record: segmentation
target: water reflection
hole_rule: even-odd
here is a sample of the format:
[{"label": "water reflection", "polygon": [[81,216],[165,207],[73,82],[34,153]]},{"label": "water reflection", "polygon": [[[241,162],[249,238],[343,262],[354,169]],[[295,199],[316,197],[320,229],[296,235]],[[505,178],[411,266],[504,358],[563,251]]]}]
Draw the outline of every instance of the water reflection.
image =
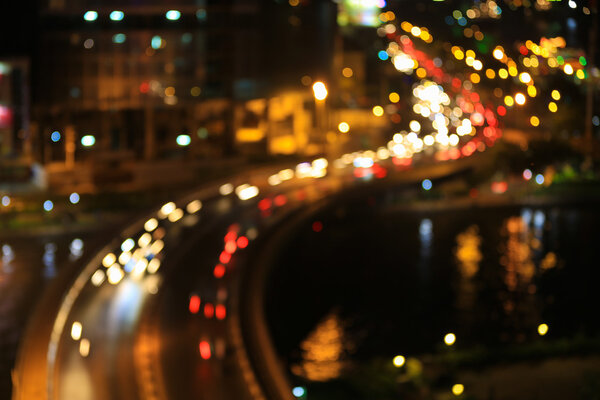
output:
[{"label": "water reflection", "polygon": [[465,278],[472,278],[479,270],[479,264],[482,258],[482,254],[480,250],[481,238],[479,234],[479,228],[475,225],[471,225],[466,231],[459,233],[456,240],[457,242],[457,247],[455,252],[455,256],[457,260],[460,273]]},{"label": "water reflection", "polygon": [[521,217],[525,225],[528,226],[531,224],[533,214],[532,210],[528,208],[524,208],[521,212]]},{"label": "water reflection", "polygon": [[3,244],[5,245],[2,245],[2,256],[1,260],[2,262],[3,272],[8,273],[9,273],[13,272],[13,268],[10,261],[14,260],[14,254],[13,250],[11,246],[7,244]]},{"label": "water reflection", "polygon": [[480,267],[480,263],[483,257],[480,248],[482,239],[479,233],[479,229],[477,225],[473,225],[457,235],[456,241],[457,245],[454,251],[460,277],[457,287],[456,300],[456,307],[459,313],[460,326],[472,326],[474,316],[472,310],[474,309],[477,299],[477,283],[473,278],[478,272]]},{"label": "water reflection", "polygon": [[509,291],[514,291],[520,286],[528,285],[535,272],[535,267],[532,260],[532,247],[536,248],[539,245],[530,236],[529,228],[520,217],[509,217],[504,223],[503,230],[503,234],[506,238],[506,242],[500,246],[501,251],[500,264],[505,270],[505,276],[504,281]]},{"label": "water reflection", "polygon": [[[353,320],[343,331],[347,337],[336,342],[333,360],[321,357],[331,363],[341,359],[353,368],[341,371],[341,379],[330,385],[308,385],[308,391],[323,387],[337,387],[347,381],[351,387],[366,361],[369,367],[377,365],[379,357],[389,357],[387,367],[393,368],[392,358],[401,346],[406,359],[400,368],[407,369],[409,356],[423,359],[425,379],[447,369],[436,361],[455,359],[471,368],[499,363],[519,363],[519,370],[529,368],[525,362],[547,357],[559,360],[562,355],[586,354],[589,342],[597,342],[598,323],[590,307],[596,297],[594,282],[598,281],[597,257],[592,244],[600,242],[598,227],[600,216],[594,207],[577,211],[566,208],[542,208],[535,206],[453,210],[425,215],[404,212],[371,221],[369,213],[358,214],[363,222],[356,229],[330,221],[329,229],[323,229],[321,239],[333,248],[307,255],[305,241],[289,247],[281,261],[282,274],[272,281],[277,293],[272,297],[274,330],[282,356],[295,361],[304,356],[294,367],[295,374],[308,379],[324,379],[309,374],[318,368],[314,354],[327,347],[314,331],[300,346],[299,337],[286,341],[294,332],[306,332],[317,324],[313,316],[300,317],[298,312],[289,312],[306,288],[298,283],[299,275],[318,283],[311,287],[311,292],[323,294],[303,306],[324,311],[321,307],[341,309],[340,314]],[[408,268],[381,268],[387,273],[365,273],[365,263],[358,257],[349,258],[341,276],[352,284],[339,285],[340,275],[334,274],[323,280],[322,269],[343,252],[362,245],[371,254],[381,255],[381,265],[396,265],[399,253],[407,260]],[[445,347],[439,339],[451,330],[458,339],[454,347]],[[341,343],[349,340],[358,344],[343,358],[340,354]],[[315,398],[358,398],[354,393],[331,396],[319,393]],[[344,244],[334,245],[341,228],[349,231]],[[364,236],[365,226],[378,233],[376,241]],[[424,269],[422,264],[431,270],[430,277],[425,283],[419,282]],[[323,262],[307,270],[307,263],[321,257]],[[449,396],[452,382],[443,377]],[[354,287],[364,288],[359,299]],[[406,226],[412,226],[412,235],[406,235]],[[396,380],[402,370],[394,368]],[[334,377],[339,373],[339,367],[334,367]],[[287,289],[301,286],[297,292]],[[288,333],[278,328],[287,326]],[[396,393],[385,398],[398,398]],[[492,394],[481,398],[498,397]],[[320,299],[327,296],[327,303]]]},{"label": "water reflection", "polygon": [[425,250],[428,255],[430,249],[433,236],[432,230],[433,226],[432,221],[426,218],[421,221],[419,228],[419,232],[421,244],[421,248]]},{"label": "water reflection", "polygon": [[69,260],[71,261],[75,261],[80,258],[83,254],[83,252],[84,244],[82,240],[78,238],[76,238],[70,243],[69,248],[70,253],[69,256]]},{"label": "water reflection", "polygon": [[[532,220],[530,210],[524,210],[520,216],[509,217],[503,222],[502,235],[505,239],[504,243],[500,245],[500,264],[503,268],[503,280],[506,290],[499,294],[504,312],[506,316],[504,330],[501,334],[502,340],[510,340],[512,335],[519,342],[525,340],[531,326],[535,324],[539,319],[540,312],[538,303],[535,295],[537,288],[533,280],[536,274],[536,268],[533,257],[535,252],[543,251],[541,239],[546,215],[540,210],[534,212]],[[534,226],[533,233],[530,229],[531,220]]]},{"label": "water reflection", "polygon": [[543,211],[539,210],[537,210],[534,215],[534,227],[539,230],[541,230],[542,229],[545,222],[545,215]]},{"label": "water reflection", "polygon": [[293,373],[312,381],[319,381],[323,382],[336,378],[340,376],[344,367],[343,357],[346,349],[345,343],[345,337],[342,323],[339,317],[336,313],[331,313],[322,320],[301,344],[302,354],[302,359],[300,363],[292,366],[291,369]]},{"label": "water reflection", "polygon": [[57,248],[56,244],[51,242],[44,245],[44,253],[42,258],[44,267],[44,277],[49,278],[53,278],[56,274],[56,254]]},{"label": "water reflection", "polygon": [[430,260],[432,252],[433,230],[433,226],[432,222],[429,218],[425,218],[421,220],[419,227],[420,249],[420,256],[419,260],[421,280],[422,279],[426,281],[429,279],[429,268]]}]

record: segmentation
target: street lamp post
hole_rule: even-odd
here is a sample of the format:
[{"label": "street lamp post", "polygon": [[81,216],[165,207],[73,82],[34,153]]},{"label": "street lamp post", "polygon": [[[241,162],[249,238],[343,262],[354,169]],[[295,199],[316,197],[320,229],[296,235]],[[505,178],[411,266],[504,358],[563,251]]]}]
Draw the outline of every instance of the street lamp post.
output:
[{"label": "street lamp post", "polygon": [[320,138],[321,140],[325,132],[326,128],[325,124],[326,112],[326,100],[328,93],[327,89],[324,83],[320,81],[316,81],[312,87],[315,100],[315,117],[317,129]]}]

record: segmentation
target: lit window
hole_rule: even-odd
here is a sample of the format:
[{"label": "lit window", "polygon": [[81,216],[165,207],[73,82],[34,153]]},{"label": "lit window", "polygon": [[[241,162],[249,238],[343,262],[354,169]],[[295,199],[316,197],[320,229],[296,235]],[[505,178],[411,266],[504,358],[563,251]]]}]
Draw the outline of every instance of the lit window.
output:
[{"label": "lit window", "polygon": [[181,13],[177,10],[168,10],[165,15],[168,20],[172,20],[172,21],[180,19],[181,15]]},{"label": "lit window", "polygon": [[117,10],[110,12],[110,19],[114,21],[119,21],[123,20],[124,16],[124,13],[121,11]]},{"label": "lit window", "polygon": [[85,13],[83,17],[85,21],[95,21],[98,17],[98,13],[95,11],[88,11],[86,12]]}]

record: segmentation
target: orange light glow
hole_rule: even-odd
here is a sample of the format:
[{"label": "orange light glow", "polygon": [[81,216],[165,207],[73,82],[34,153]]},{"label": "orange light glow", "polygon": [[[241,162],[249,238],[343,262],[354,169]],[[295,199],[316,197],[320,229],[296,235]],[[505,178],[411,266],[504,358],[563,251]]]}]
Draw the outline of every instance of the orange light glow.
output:
[{"label": "orange light glow", "polygon": [[220,304],[216,306],[215,313],[216,317],[218,320],[222,320],[225,319],[226,315],[226,309],[225,305],[221,304]]},{"label": "orange light glow", "polygon": [[213,304],[209,303],[206,303],[204,307],[204,316],[208,319],[209,319],[213,318],[214,314],[214,308]]},{"label": "orange light glow", "polygon": [[226,271],[225,265],[219,264],[217,265],[216,265],[213,271],[213,274],[215,278],[219,279],[223,277]]},{"label": "orange light glow", "polygon": [[219,257],[219,261],[224,264],[227,264],[231,259],[231,254],[225,251],[222,251]]},{"label": "orange light glow", "polygon": [[321,232],[323,228],[323,226],[322,222],[318,221],[315,221],[312,225],[312,230],[315,232]]},{"label": "orange light glow", "polygon": [[248,238],[247,238],[244,236],[240,236],[237,240],[237,246],[241,249],[243,249],[247,247],[248,245]]},{"label": "orange light glow", "polygon": [[232,254],[236,251],[237,247],[236,242],[237,241],[233,240],[225,243],[225,247],[224,250],[229,253]]},{"label": "orange light glow", "polygon": [[202,359],[207,360],[211,358],[211,351],[210,344],[206,341],[201,341],[199,345],[200,357],[201,355]]},{"label": "orange light glow", "polygon": [[189,305],[189,309],[190,313],[195,314],[197,314],[199,311],[201,303],[201,298],[197,295],[192,295],[190,298]]}]

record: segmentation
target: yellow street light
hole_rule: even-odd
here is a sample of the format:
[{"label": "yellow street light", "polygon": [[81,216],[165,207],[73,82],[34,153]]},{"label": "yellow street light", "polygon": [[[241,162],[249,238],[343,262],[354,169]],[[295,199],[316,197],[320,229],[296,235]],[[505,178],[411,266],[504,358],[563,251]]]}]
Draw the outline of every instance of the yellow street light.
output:
[{"label": "yellow street light", "polygon": [[348,123],[346,122],[340,122],[338,126],[338,130],[343,133],[347,133],[349,131],[350,127]]},{"label": "yellow street light", "polygon": [[454,345],[456,338],[455,334],[451,333],[449,333],[445,335],[444,340],[445,344],[448,346]]},{"label": "yellow street light", "polygon": [[519,75],[519,80],[523,83],[528,84],[532,79],[530,74],[526,72],[524,72]]},{"label": "yellow street light", "polygon": [[493,54],[494,58],[499,59],[497,60],[502,60],[504,56],[504,52],[503,52],[502,48],[498,47],[494,49]]},{"label": "yellow street light", "polygon": [[398,355],[393,358],[393,362],[394,366],[398,368],[402,367],[405,363],[405,357],[401,355]]},{"label": "yellow street light", "polygon": [[324,83],[320,81],[318,81],[313,84],[312,88],[314,93],[314,96],[316,100],[323,100],[327,97],[328,93],[328,92]]},{"label": "yellow street light", "polygon": [[373,107],[372,111],[375,116],[379,117],[383,116],[384,112],[384,111],[383,107],[379,106],[374,106],[376,107]]},{"label": "yellow street light", "polygon": [[464,385],[460,384],[454,384],[452,387],[452,393],[456,396],[460,396],[464,391]]}]

